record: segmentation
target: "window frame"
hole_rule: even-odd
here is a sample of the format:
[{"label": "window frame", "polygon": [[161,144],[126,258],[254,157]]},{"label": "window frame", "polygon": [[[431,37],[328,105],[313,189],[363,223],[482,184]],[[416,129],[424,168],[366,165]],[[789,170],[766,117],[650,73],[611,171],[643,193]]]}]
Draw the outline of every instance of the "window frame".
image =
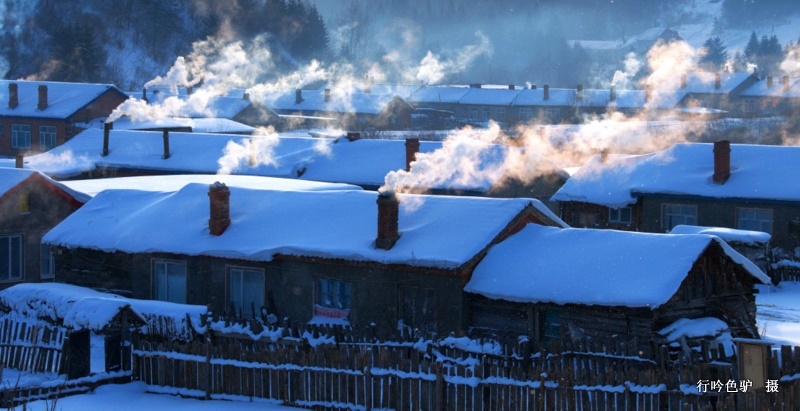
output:
[{"label": "window frame", "polygon": [[[32,130],[30,124],[12,123],[11,134],[11,145],[12,149],[31,149],[31,138]],[[22,146],[20,143],[20,138],[24,139],[27,144]],[[27,131],[19,129],[24,127],[27,128]]]},{"label": "window frame", "polygon": [[[668,232],[672,230],[675,226],[680,225],[698,225],[698,206],[690,204],[670,203],[661,203],[661,227],[664,232]],[[674,224],[670,227],[667,223],[667,207],[687,207],[693,209],[694,213],[693,215],[694,221],[692,222],[685,221],[677,224]],[[689,215],[671,213],[671,215],[679,216],[687,216]]]},{"label": "window frame", "polygon": [[[39,125],[39,150],[49,150],[57,146],[57,127],[50,125]],[[43,130],[43,129],[48,129],[48,132]],[[44,144],[50,142],[53,144]],[[49,141],[51,137],[53,141]],[[52,129],[52,131],[49,130]]]},{"label": "window frame", "polygon": [[469,116],[470,120],[474,121],[478,121],[478,111],[477,107],[470,107],[469,110]]},{"label": "window frame", "polygon": [[520,120],[523,121],[527,121],[532,119],[533,117],[533,110],[532,108],[524,107],[520,107],[519,110],[518,115]]},{"label": "window frame", "polygon": [[[151,299],[154,300],[170,302],[182,304],[186,304],[188,300],[187,296],[188,292],[188,263],[184,260],[177,260],[157,258],[153,258],[151,262],[151,268],[152,272],[151,279]],[[158,289],[158,273],[157,266],[160,264],[164,264],[183,265],[183,291],[184,289],[183,297],[183,301],[173,301],[169,300],[169,287],[165,292],[166,299],[160,299]],[[169,270],[165,270],[165,274],[169,277]],[[165,285],[169,286],[169,281],[167,280]]]},{"label": "window frame", "polygon": [[[55,279],[55,267],[54,248],[51,244],[41,243],[40,246],[40,279]],[[45,270],[46,265],[49,269],[46,274]]]},{"label": "window frame", "polygon": [[485,107],[484,107],[482,111],[482,121],[487,121],[491,120],[491,108]]},{"label": "window frame", "polygon": [[[631,225],[633,221],[632,214],[632,207],[623,207],[616,209],[609,207],[608,210],[609,211],[608,216],[608,223],[618,224]],[[628,214],[627,221],[622,218],[623,210],[627,210]],[[612,214],[616,213],[616,217],[612,219]]]},{"label": "window frame", "polygon": [[[773,231],[775,222],[774,217],[774,210],[766,208],[744,207],[737,207],[736,210],[736,221],[735,221],[737,229],[743,230],[764,232],[771,235]],[[742,215],[741,217],[742,211],[751,211],[756,213],[763,212],[769,212],[769,230],[763,230],[763,225],[766,220],[757,218],[758,217],[751,218],[747,218],[748,221],[753,221],[758,222],[762,227],[758,229],[749,228],[745,228],[741,226]]]},{"label": "window frame", "polygon": [[[247,272],[256,273],[260,274],[260,285],[259,289],[261,296],[260,302],[256,301],[256,316],[260,315],[260,310],[265,304],[266,293],[265,288],[266,281],[265,270],[261,268],[248,267],[242,266],[226,266],[226,310],[233,304],[234,309],[237,313],[240,308],[244,317],[247,317],[249,306],[245,307],[244,296],[244,273]],[[233,298],[232,276],[234,271],[239,271],[242,276],[240,283],[242,287],[240,298],[242,301],[242,307],[238,307],[236,305]]]},{"label": "window frame", "polygon": [[[0,235],[0,243],[3,240],[7,240],[7,248],[0,247],[0,253],[5,252],[8,258],[7,262],[8,278],[0,277],[0,282],[5,283],[22,281],[24,278],[25,267],[24,254],[24,243],[22,234],[6,234],[4,235]],[[16,239],[18,243],[17,263],[18,267],[18,271],[17,276],[12,276],[14,257],[12,253],[13,249],[12,244],[13,239]]]},{"label": "window frame", "polygon": [[[319,316],[349,320],[350,314],[352,307],[351,300],[352,302],[353,289],[352,282],[350,281],[327,277],[316,277],[314,288],[314,308],[313,312],[315,316]],[[323,294],[322,287],[322,283],[326,284],[326,289],[331,289],[330,284],[339,284],[338,298],[341,299],[343,295],[346,290],[346,304],[340,304],[336,307],[334,303],[322,303],[321,299]],[[346,286],[344,290],[341,289],[342,284]],[[329,292],[324,293],[329,295]]]}]

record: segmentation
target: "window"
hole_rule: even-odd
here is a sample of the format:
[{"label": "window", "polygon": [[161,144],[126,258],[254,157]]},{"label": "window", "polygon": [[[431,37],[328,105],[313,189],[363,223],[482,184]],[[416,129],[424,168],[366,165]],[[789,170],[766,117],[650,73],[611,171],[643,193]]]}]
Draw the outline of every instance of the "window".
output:
[{"label": "window", "polygon": [[154,288],[153,293],[156,300],[178,303],[186,303],[186,263],[180,261],[154,260]]},{"label": "window", "polygon": [[498,108],[497,111],[497,120],[500,121],[505,121],[505,114],[506,116],[505,108]]},{"label": "window", "polygon": [[24,124],[12,124],[12,148],[25,149],[29,149],[31,146],[31,126]]},{"label": "window", "polygon": [[28,214],[30,211],[30,197],[29,193],[23,193],[19,195],[19,199],[18,210],[20,214]]},{"label": "window", "polygon": [[555,309],[548,309],[543,310],[541,317],[542,321],[542,339],[545,344],[552,340],[558,341],[560,339],[561,333],[560,311]]},{"label": "window", "polygon": [[[264,304],[264,272],[260,270],[237,268],[230,268],[228,271],[228,306],[233,308],[237,314],[241,313],[245,316],[259,315],[260,309]],[[253,314],[253,305],[256,311]]]},{"label": "window", "polygon": [[39,144],[41,150],[48,150],[56,146],[56,126],[43,126],[39,126]]},{"label": "window", "polygon": [[737,228],[743,230],[759,231],[772,234],[773,214],[773,210],[767,209],[737,208]]},{"label": "window", "polygon": [[22,242],[22,235],[12,235],[10,236],[0,236],[0,281],[18,280],[22,279],[22,263],[23,259]]},{"label": "window", "polygon": [[400,302],[401,318],[404,325],[411,327],[412,330],[417,330],[425,332],[432,332],[436,330],[436,319],[435,315],[436,311],[435,297],[435,293],[433,289],[410,287],[400,287]]},{"label": "window", "polygon": [[484,108],[483,111],[483,115],[482,120],[485,121],[489,121],[490,119],[490,109],[488,108]]},{"label": "window", "polygon": [[0,137],[4,137],[4,124],[2,123],[0,123]]},{"label": "window", "polygon": [[349,315],[350,304],[351,286],[349,282],[323,278],[318,278],[317,283],[316,298],[315,315],[337,318],[347,318]]},{"label": "window", "polygon": [[473,107],[474,108],[470,108],[470,120],[477,121],[478,119],[478,109]]},{"label": "window", "polygon": [[615,209],[609,208],[609,215],[608,219],[610,223],[631,224],[632,220],[632,209],[629,207],[624,207],[619,209]]},{"label": "window", "polygon": [[48,278],[54,278],[54,262],[53,247],[48,244],[41,244],[40,252],[41,262],[41,278],[45,279]]},{"label": "window", "polygon": [[556,122],[560,121],[561,115],[561,113],[559,109],[555,108],[549,108],[545,110],[545,114],[546,118],[549,122]]},{"label": "window", "polygon": [[697,225],[697,207],[693,205],[669,204],[663,204],[662,209],[662,229],[668,231],[678,225]]},{"label": "window", "polygon": [[519,111],[519,120],[524,121],[530,120],[533,116],[533,112],[531,108],[520,108]]}]

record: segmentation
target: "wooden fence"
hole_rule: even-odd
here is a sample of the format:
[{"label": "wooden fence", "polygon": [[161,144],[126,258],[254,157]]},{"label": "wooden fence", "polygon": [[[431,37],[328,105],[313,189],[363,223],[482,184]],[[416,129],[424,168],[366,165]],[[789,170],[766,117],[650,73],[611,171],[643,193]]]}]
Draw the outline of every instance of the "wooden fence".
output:
[{"label": "wooden fence", "polygon": [[62,371],[64,362],[63,347],[67,332],[65,328],[38,322],[16,321],[5,318],[0,323],[0,360],[6,367],[29,372],[53,372],[58,373]]},{"label": "wooden fence", "polygon": [[[625,409],[650,410],[733,410],[748,409],[791,410],[800,402],[800,347],[783,347],[770,353],[768,379],[780,380],[777,394],[762,389],[731,393],[711,391],[698,395],[696,387],[699,380],[735,380],[734,363],[695,364],[672,370],[657,362],[609,354],[572,352],[555,355],[536,353],[527,358],[474,353],[453,347],[431,344],[424,347],[385,343],[353,343],[323,344],[315,347],[294,341],[270,343],[230,337],[226,340],[209,338],[205,343],[152,342],[135,335],[133,377],[150,385],[176,388],[185,395],[209,398],[266,398],[308,408],[426,410],[602,410]],[[784,378],[797,375],[798,379]]]}]

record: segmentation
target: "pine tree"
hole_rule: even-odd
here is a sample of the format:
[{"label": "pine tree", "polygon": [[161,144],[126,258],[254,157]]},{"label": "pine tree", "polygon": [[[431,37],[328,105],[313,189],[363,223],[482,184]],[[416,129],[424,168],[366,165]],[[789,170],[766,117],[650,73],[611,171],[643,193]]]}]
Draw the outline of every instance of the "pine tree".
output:
[{"label": "pine tree", "polygon": [[728,58],[728,53],[724,44],[719,37],[713,37],[706,40],[702,49],[704,53],[699,62],[712,71],[717,71],[724,65]]},{"label": "pine tree", "polygon": [[760,44],[755,32],[753,31],[748,42],[745,47],[744,52],[744,57],[751,62],[755,62],[760,49]]}]

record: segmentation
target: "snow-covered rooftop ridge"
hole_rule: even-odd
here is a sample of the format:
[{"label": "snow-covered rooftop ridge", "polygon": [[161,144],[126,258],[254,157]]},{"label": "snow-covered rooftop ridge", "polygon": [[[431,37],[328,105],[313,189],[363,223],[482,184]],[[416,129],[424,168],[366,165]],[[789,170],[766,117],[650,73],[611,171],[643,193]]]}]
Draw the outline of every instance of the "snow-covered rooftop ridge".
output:
[{"label": "snow-covered rooftop ridge", "polygon": [[773,77],[771,87],[768,79],[762,79],[744,90],[740,95],[746,97],[765,97],[788,98],[800,98],[800,78],[796,77],[792,77],[788,78],[788,90],[784,85],[784,81],[783,77]]},{"label": "snow-covered rooftop ridge", "polygon": [[[87,288],[59,283],[22,283],[0,291],[0,306],[11,310],[14,315],[63,323],[67,327],[73,329],[86,329],[98,331],[109,325],[111,321],[122,309],[129,308],[139,316],[148,321],[157,317],[172,319],[178,328],[201,327],[200,316],[208,311],[205,306],[188,305],[157,301],[131,299],[108,293],[104,293]],[[191,318],[192,324],[187,324],[187,317]]]},{"label": "snow-covered rooftop ridge", "polygon": [[324,90],[300,90],[301,102],[297,102],[297,90],[285,91],[277,95],[270,95],[262,102],[265,106],[277,111],[290,112],[349,112],[371,114],[378,114],[398,95],[392,94],[364,93],[348,90],[333,89],[328,92]]},{"label": "snow-covered rooftop ridge", "polygon": [[655,308],[667,302],[676,292],[698,258],[712,242],[717,242],[728,256],[762,283],[770,283],[769,278],[752,263],[717,237],[705,235],[673,235],[587,229],[562,229],[530,224],[517,233],[491,248],[484,259],[477,266],[464,291],[483,295],[489,298],[518,302],[545,302],[559,304],[574,304]]},{"label": "snow-covered rooftop ridge", "polygon": [[580,168],[551,199],[555,201],[572,201],[592,203],[615,208],[623,207],[635,202],[638,195],[659,194],[681,195],[720,199],[756,199],[793,202],[800,201],[800,185],[784,183],[800,179],[800,168],[795,166],[800,159],[800,147],[732,144],[730,156],[730,177],[722,184],[713,183],[714,163],[713,144],[699,143],[679,143],[663,151],[637,156],[609,156],[605,162],[601,162],[601,156],[595,155]]},{"label": "snow-covered rooftop ridge", "polygon": [[[745,73],[725,73],[703,72],[685,72],[685,86],[683,83],[683,74],[677,74],[665,80],[663,83],[654,85],[657,90],[668,91],[677,91],[689,93],[712,94],[728,94],[740,87],[751,77],[757,79],[753,74]],[[720,80],[718,88],[716,81],[718,75]]]},{"label": "snow-covered rooftop ridge", "polygon": [[[38,81],[10,80],[0,80],[0,116],[66,119],[107,91],[112,90],[126,96],[126,94],[111,84],[70,83],[66,82]],[[18,106],[14,108],[9,107],[9,87],[12,83],[17,85]],[[39,99],[39,89],[42,85],[47,87],[47,107],[41,111],[38,107]]]},{"label": "snow-covered rooftop ridge", "polygon": [[159,252],[261,261],[271,261],[276,254],[353,260],[455,269],[472,259],[529,206],[557,224],[564,225],[541,202],[531,199],[494,199],[467,197],[400,195],[399,240],[388,252],[374,246],[377,233],[377,193],[364,191],[284,191],[230,187],[230,225],[221,236],[209,235],[208,184],[189,184],[176,192],[148,192],[136,190],[108,190],[99,194],[48,233],[42,242],[72,248],[89,248],[109,252],[144,253]]},{"label": "snow-covered rooftop ridge", "polygon": [[670,234],[704,234],[716,236],[729,243],[741,243],[751,245],[762,245],[768,243],[771,238],[770,234],[758,231],[743,230],[718,227],[710,227],[686,225],[676,225],[670,232]]},{"label": "snow-covered rooftop ridge", "polygon": [[191,128],[191,132],[206,133],[252,133],[256,131],[256,128],[225,118],[196,118],[174,117],[165,117],[153,119],[145,121],[133,121],[128,117],[122,117],[114,121],[114,130],[149,130],[163,128]]},{"label": "snow-covered rooftop ridge", "polygon": [[53,180],[44,174],[38,171],[30,169],[21,169],[0,167],[0,199],[12,189],[30,178],[41,178],[45,184],[50,184],[64,192],[78,202],[84,203],[90,199],[90,196],[83,193],[78,190],[75,190],[62,183]]},{"label": "snow-covered rooftop ridge", "polygon": [[[148,89],[147,96],[148,104],[158,104],[162,103],[169,98],[176,98],[185,102],[181,107],[178,114],[182,117],[195,118],[221,118],[232,119],[252,104],[250,100],[244,98],[241,95],[236,97],[230,96],[216,96],[200,95],[196,97],[185,92],[185,88],[180,88],[178,94],[173,93],[167,88],[160,88],[156,89]],[[141,92],[130,92],[130,96],[142,100],[145,94]]]}]

